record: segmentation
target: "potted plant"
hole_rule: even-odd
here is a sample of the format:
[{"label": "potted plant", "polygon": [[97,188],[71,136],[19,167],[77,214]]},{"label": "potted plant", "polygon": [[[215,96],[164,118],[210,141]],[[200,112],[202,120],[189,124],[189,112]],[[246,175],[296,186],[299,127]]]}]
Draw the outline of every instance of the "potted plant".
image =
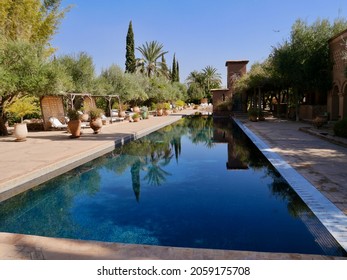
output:
[{"label": "potted plant", "polygon": [[136,113],[132,115],[132,118],[134,122],[139,122],[140,120],[140,114],[138,113]]},{"label": "potted plant", "polygon": [[144,106],[142,106],[141,109],[141,114],[143,119],[148,119],[148,107]]},{"label": "potted plant", "polygon": [[126,114],[124,110],[122,110],[124,109],[122,108],[127,106],[123,106],[120,102],[119,105],[118,117],[122,118],[126,117]]},{"label": "potted plant", "polygon": [[260,109],[258,111],[258,120],[261,121],[265,121],[265,116],[264,112]]},{"label": "potted plant", "polygon": [[90,120],[90,127],[93,129],[94,133],[94,134],[98,134],[100,131],[102,127],[102,121],[101,117],[103,113],[103,111],[99,108],[93,108],[89,110]]},{"label": "potted plant", "polygon": [[70,138],[76,138],[80,137],[81,133],[81,122],[80,118],[81,116],[77,110],[73,109],[69,109],[67,113],[68,119],[69,117],[68,127],[71,134]]},{"label": "potted plant", "polygon": [[185,102],[181,100],[177,100],[175,103],[176,107],[178,110],[182,110],[184,108],[185,104]]},{"label": "potted plant", "polygon": [[138,106],[134,106],[133,108],[133,112],[136,113],[140,113],[140,108]]},{"label": "potted plant", "polygon": [[162,103],[158,103],[156,107],[157,107],[157,116],[162,116],[163,114],[163,109],[164,107]]},{"label": "potted plant", "polygon": [[169,115],[170,111],[170,104],[168,103],[164,103],[163,106],[163,113],[165,116]]},{"label": "potted plant", "polygon": [[257,120],[258,114],[258,110],[255,108],[250,108],[247,113],[248,113],[248,117],[250,121],[252,121],[256,122]]},{"label": "potted plant", "polygon": [[318,129],[322,127],[323,125],[327,123],[327,122],[326,118],[319,116],[317,116],[312,122],[314,126]]},{"label": "potted plant", "polygon": [[26,97],[18,99],[6,108],[6,111],[13,114],[16,117],[21,119],[21,123],[16,123],[14,127],[14,135],[17,139],[14,141],[21,142],[26,141],[26,139],[28,132],[27,128],[27,124],[23,122],[23,119],[25,115],[36,113],[40,110],[38,108],[35,104],[35,98],[33,97]]}]

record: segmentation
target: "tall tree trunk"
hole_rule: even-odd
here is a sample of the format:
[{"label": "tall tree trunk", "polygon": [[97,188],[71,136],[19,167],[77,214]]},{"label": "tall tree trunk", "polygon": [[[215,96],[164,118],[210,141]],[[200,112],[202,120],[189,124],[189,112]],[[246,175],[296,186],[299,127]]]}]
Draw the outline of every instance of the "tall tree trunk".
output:
[{"label": "tall tree trunk", "polygon": [[7,120],[5,116],[3,116],[0,112],[0,136],[7,136],[9,135],[8,132],[6,125]]}]

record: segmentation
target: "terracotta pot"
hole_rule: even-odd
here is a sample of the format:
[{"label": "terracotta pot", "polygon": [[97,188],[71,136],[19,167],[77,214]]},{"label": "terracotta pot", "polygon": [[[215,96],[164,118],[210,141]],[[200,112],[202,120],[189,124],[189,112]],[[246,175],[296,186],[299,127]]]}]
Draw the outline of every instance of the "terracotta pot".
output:
[{"label": "terracotta pot", "polygon": [[158,109],[157,112],[157,116],[162,116],[163,114],[163,110],[162,109]]},{"label": "terracotta pot", "polygon": [[102,122],[101,118],[97,118],[90,121],[90,127],[94,130],[94,134],[98,134],[101,130],[102,126]]},{"label": "terracotta pot", "polygon": [[125,111],[119,111],[118,114],[119,117],[123,117],[123,119],[126,115]]},{"label": "terracotta pot", "polygon": [[249,120],[253,122],[257,122],[257,116],[249,116]]},{"label": "terracotta pot", "polygon": [[26,138],[28,134],[27,125],[26,123],[17,123],[19,124],[15,124],[14,131],[14,135],[16,138],[16,140],[14,141],[21,142],[26,141]]},{"label": "terracotta pot", "polygon": [[76,138],[80,137],[81,133],[81,121],[79,120],[70,120],[68,123],[68,127],[71,134],[70,138]]},{"label": "terracotta pot", "polygon": [[135,122],[139,122],[140,120],[140,118],[138,116],[137,118],[133,118],[134,123]]},{"label": "terracotta pot", "polygon": [[83,113],[85,114],[82,114],[81,119],[81,121],[85,122],[89,121],[89,115],[87,113]]}]

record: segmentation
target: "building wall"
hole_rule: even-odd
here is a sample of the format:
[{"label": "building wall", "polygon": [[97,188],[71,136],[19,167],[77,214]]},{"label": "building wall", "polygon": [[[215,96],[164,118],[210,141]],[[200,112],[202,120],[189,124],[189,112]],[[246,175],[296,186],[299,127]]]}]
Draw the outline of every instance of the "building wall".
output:
[{"label": "building wall", "polygon": [[239,61],[226,61],[227,73],[227,85],[228,89],[232,89],[235,81],[240,77],[247,73],[246,65],[247,65],[249,61],[245,60],[241,60]]},{"label": "building wall", "polygon": [[[229,112],[230,114],[231,108],[228,108],[228,110],[221,110],[218,105],[226,101],[230,101],[233,99],[233,95],[234,91],[233,86],[235,82],[239,77],[243,76],[246,72],[247,71],[246,66],[248,62],[247,60],[233,60],[229,61],[226,61],[225,67],[226,65],[227,69],[227,88],[225,89],[219,89],[211,90],[212,94],[213,106],[213,113],[217,115],[225,114],[225,112]],[[221,112],[224,111],[224,113]]]},{"label": "building wall", "polygon": [[347,65],[346,61],[343,58],[343,52],[346,51],[347,33],[347,29],[341,33],[333,38],[329,41],[330,49],[331,56],[334,64],[333,67],[333,88],[329,91],[327,101],[327,110],[330,116],[330,120],[337,120],[343,118],[347,118],[347,79],[344,74],[345,69]]}]

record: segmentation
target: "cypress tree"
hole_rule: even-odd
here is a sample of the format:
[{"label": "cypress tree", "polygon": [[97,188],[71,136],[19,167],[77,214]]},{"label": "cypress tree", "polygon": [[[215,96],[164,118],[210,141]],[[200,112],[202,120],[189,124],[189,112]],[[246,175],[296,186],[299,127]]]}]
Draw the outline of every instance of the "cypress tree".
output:
[{"label": "cypress tree", "polygon": [[176,65],[176,82],[180,82],[179,69],[179,64],[177,60]]},{"label": "cypress tree", "polygon": [[174,53],[172,67],[171,77],[171,81],[174,82],[177,80],[177,66],[175,56],[175,55]]},{"label": "cypress tree", "polygon": [[136,69],[135,49],[134,42],[134,35],[132,25],[132,21],[130,21],[128,29],[128,31],[126,39],[126,61],[125,63],[126,67],[125,71],[130,73],[134,73]]},{"label": "cypress tree", "polygon": [[161,68],[161,74],[168,79],[170,79],[170,75],[168,67],[165,59],[164,54],[162,55]]}]

